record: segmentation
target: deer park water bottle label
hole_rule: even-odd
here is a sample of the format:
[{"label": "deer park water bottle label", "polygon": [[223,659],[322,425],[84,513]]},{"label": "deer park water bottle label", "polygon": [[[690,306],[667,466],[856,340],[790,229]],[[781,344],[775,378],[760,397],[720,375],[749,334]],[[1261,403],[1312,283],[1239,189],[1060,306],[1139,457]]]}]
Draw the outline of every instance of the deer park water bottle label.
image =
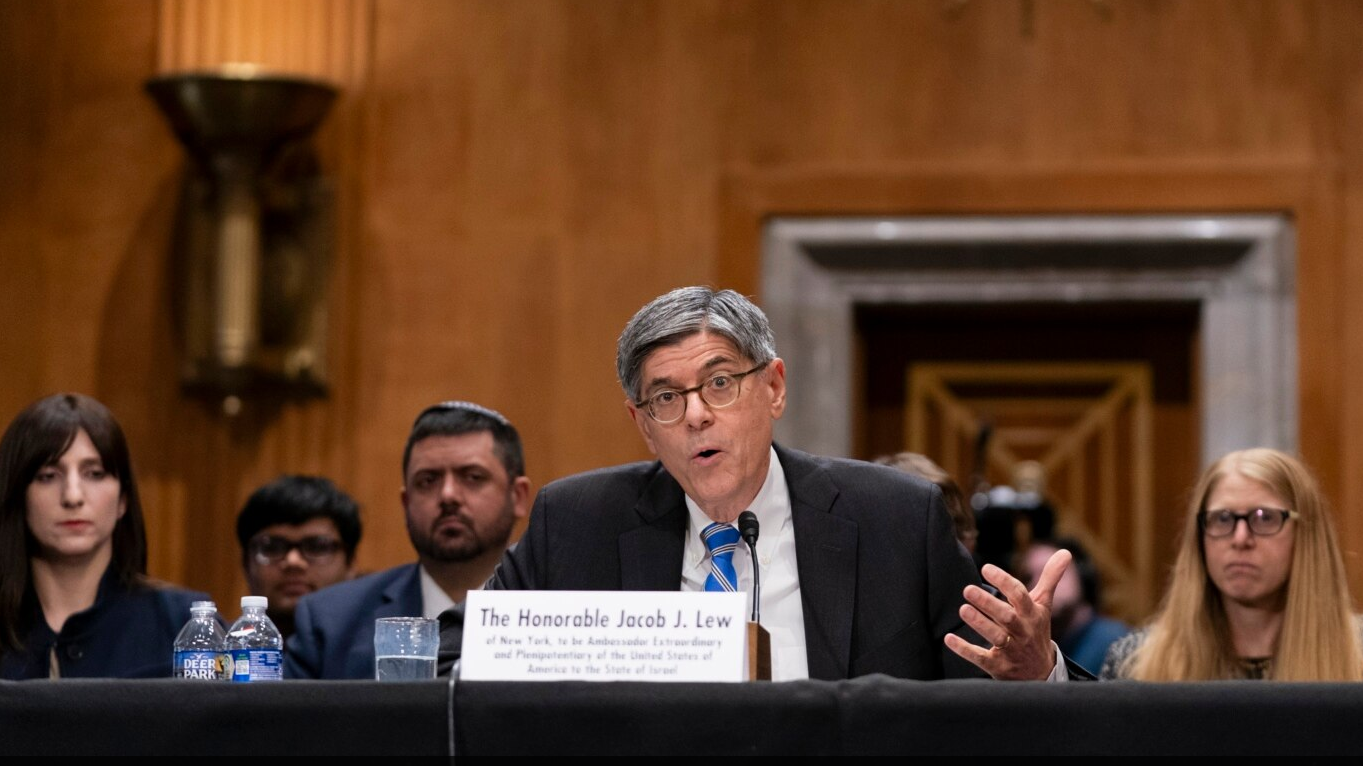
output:
[{"label": "deer park water bottle label", "polygon": [[174,653],[174,659],[176,671],[175,675],[186,679],[219,680],[226,677],[225,670],[226,663],[224,654],[219,652],[200,650],[178,651]]}]

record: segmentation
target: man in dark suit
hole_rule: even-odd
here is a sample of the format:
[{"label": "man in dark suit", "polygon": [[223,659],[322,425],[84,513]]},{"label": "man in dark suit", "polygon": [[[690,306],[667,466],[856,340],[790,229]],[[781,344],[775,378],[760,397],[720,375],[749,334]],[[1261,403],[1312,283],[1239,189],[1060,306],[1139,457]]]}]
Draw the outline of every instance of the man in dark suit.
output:
[{"label": "man in dark suit", "polygon": [[483,584],[506,547],[517,520],[527,514],[530,484],[524,473],[524,456],[518,432],[502,414],[470,402],[444,402],[425,409],[416,419],[404,450],[402,499],[409,536],[420,560],[321,590],[300,599],[295,614],[296,631],[285,648],[285,677],[325,679],[374,678],[374,623],[377,618],[393,616],[437,616]]},{"label": "man in dark suit", "polygon": [[[617,367],[629,414],[657,461],[597,470],[548,484],[537,497],[525,537],[502,560],[487,587],[513,589],[652,590],[711,590],[722,586],[711,580],[713,558],[703,541],[750,509],[761,523],[758,554],[762,587],[761,621],[771,634],[773,679],[839,679],[874,673],[922,680],[988,674],[998,678],[1059,679],[1066,676],[1048,629],[1050,596],[1069,558],[1057,552],[1033,591],[994,566],[983,573],[1008,601],[982,590],[971,558],[955,540],[940,489],[892,468],[856,461],[816,457],[773,444],[773,425],[786,407],[785,369],[764,313],[738,293],[690,286],[659,297],[635,314],[618,340]],[[461,627],[455,611],[442,616],[442,656],[447,662],[457,651]],[[747,555],[733,556],[736,581],[726,586],[748,590],[752,575]]]}]

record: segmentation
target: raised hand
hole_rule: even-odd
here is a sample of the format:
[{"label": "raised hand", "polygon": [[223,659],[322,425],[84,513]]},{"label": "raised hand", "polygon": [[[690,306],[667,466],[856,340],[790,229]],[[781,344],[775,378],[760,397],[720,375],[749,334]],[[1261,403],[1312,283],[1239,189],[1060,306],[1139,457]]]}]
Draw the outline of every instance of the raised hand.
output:
[{"label": "raised hand", "polygon": [[1062,549],[1053,554],[1047,562],[1035,587],[1029,592],[1024,584],[997,566],[988,563],[982,570],[983,578],[998,589],[1007,602],[975,585],[967,586],[964,592],[966,603],[960,607],[960,617],[993,646],[986,649],[975,645],[953,634],[945,636],[946,644],[953,652],[984,670],[992,677],[1003,680],[1046,680],[1056,663],[1056,652],[1051,643],[1051,607],[1056,586],[1072,558],[1070,552]]}]

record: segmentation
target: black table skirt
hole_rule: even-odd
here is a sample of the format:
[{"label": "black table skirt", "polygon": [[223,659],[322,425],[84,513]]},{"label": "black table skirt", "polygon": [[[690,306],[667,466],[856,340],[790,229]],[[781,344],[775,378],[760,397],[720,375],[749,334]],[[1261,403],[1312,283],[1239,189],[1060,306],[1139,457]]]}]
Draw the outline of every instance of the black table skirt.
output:
[{"label": "black table skirt", "polygon": [[1363,753],[1363,684],[1280,684],[1257,682],[1186,684],[1091,683],[913,682],[870,676],[852,681],[730,684],[554,683],[302,681],[247,685],[160,680],[83,680],[0,682],[0,754],[120,754],[479,755],[506,754],[1201,754],[1282,755]]}]

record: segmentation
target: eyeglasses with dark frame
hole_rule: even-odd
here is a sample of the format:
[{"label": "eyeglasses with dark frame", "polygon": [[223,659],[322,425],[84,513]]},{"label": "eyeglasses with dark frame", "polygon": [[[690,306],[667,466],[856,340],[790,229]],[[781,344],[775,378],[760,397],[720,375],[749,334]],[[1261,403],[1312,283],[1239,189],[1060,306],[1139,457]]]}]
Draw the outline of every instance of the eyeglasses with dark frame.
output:
[{"label": "eyeglasses with dark frame", "polygon": [[712,409],[726,408],[736,402],[741,392],[741,383],[744,378],[765,368],[771,362],[764,362],[743,373],[717,373],[698,385],[681,390],[665,389],[655,392],[645,400],[635,402],[635,406],[645,408],[653,419],[661,424],[669,424],[679,420],[685,415],[689,393],[698,392],[703,402]]},{"label": "eyeglasses with dark frame", "polygon": [[252,557],[258,564],[265,565],[277,564],[286,559],[291,550],[297,549],[306,561],[314,564],[326,562],[342,550],[344,544],[340,540],[325,536],[311,536],[296,541],[280,537],[264,536],[251,541],[249,551]]},{"label": "eyeglasses with dark frame", "polygon": [[1226,509],[1205,510],[1199,514],[1199,523],[1206,536],[1212,538],[1221,538],[1233,535],[1236,527],[1241,520],[1245,521],[1250,532],[1257,536],[1272,536],[1280,532],[1288,519],[1297,519],[1300,514],[1291,510],[1268,508],[1255,508],[1242,513]]}]

